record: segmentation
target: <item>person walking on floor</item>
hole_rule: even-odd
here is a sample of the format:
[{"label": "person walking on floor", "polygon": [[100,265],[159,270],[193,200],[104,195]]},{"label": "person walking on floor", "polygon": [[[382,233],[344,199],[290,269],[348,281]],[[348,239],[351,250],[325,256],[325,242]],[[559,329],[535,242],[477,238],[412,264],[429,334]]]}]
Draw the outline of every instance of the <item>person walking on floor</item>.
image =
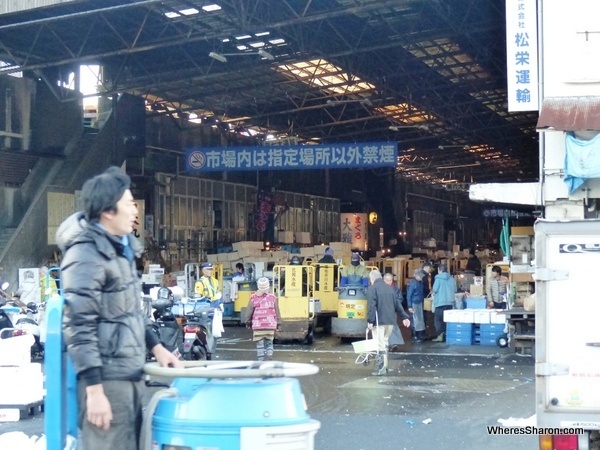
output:
[{"label": "person walking on floor", "polygon": [[[400,329],[396,321],[394,324],[391,335],[389,336],[388,343],[388,347],[389,351],[396,351],[398,347],[404,345],[404,340]],[[382,276],[385,283],[393,288],[398,300],[402,306],[403,300],[404,300],[400,289],[394,281],[394,275],[391,273],[386,273]],[[405,317],[403,316],[409,317],[404,308],[402,308],[405,313],[400,316]]]},{"label": "person walking on floor", "polygon": [[367,291],[368,328],[372,331],[373,337],[377,336],[378,342],[378,354],[376,358],[376,369],[371,375],[380,376],[387,373],[388,361],[387,351],[389,338],[393,330],[394,324],[397,324],[397,318],[396,314],[400,314],[403,319],[402,324],[407,327],[411,327],[409,317],[404,310],[400,300],[392,286],[385,283],[379,270],[372,270],[369,274],[370,285]]},{"label": "person walking on floor", "polygon": [[142,404],[144,396],[143,367],[146,362],[147,349],[151,351],[161,366],[183,367],[182,363],[160,343],[159,338],[152,330],[150,319],[142,314],[141,285],[136,267],[135,256],[141,256],[142,248],[132,233],[138,211],[130,189],[130,178],[117,167],[112,167],[85,182],[80,193],[84,211],[73,214],[62,223],[57,232],[56,242],[63,253],[61,265],[61,286],[65,299],[63,324],[67,350],[73,362],[77,378],[78,423],[80,430],[80,444],[84,449],[105,450],[138,450],[142,417]]},{"label": "person walking on floor", "polygon": [[425,328],[424,312],[423,308],[424,304],[424,293],[422,280],[426,273],[421,269],[417,269],[407,287],[407,303],[408,311],[412,316],[415,333],[415,340],[417,343],[421,343],[426,339],[425,332],[426,326]]},{"label": "person walking on floor", "polygon": [[256,343],[257,353],[257,359],[260,361],[268,361],[272,360],[274,350],[273,345],[276,329],[277,331],[280,316],[276,296],[269,292],[270,284],[269,280],[262,276],[257,282],[258,290],[251,295],[248,305],[245,311],[244,321],[248,327],[251,327],[253,331],[253,339]]},{"label": "person walking on floor", "polygon": [[448,267],[444,264],[440,264],[438,267],[438,273],[435,279],[432,289],[433,295],[434,323],[437,337],[432,340],[435,342],[443,342],[445,338],[445,331],[446,327],[443,319],[444,311],[453,308],[455,301],[455,296],[457,289],[456,281],[448,272]]}]

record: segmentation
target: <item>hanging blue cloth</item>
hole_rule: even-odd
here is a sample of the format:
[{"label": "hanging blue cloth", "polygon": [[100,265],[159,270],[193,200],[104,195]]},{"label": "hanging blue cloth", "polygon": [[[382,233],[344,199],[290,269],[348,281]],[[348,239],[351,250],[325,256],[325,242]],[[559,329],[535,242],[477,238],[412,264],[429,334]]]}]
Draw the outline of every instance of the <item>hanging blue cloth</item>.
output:
[{"label": "hanging blue cloth", "polygon": [[569,194],[573,194],[584,183],[586,179],[593,178],[600,178],[600,134],[589,140],[583,140],[576,138],[572,132],[567,132],[566,137],[565,174],[566,174],[565,181],[569,188]]}]

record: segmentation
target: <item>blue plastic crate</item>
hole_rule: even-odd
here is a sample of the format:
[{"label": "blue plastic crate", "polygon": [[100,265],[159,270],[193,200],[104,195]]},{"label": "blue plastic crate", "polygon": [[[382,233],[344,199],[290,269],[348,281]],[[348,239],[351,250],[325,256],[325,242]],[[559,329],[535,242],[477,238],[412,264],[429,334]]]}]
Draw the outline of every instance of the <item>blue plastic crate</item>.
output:
[{"label": "blue plastic crate", "polygon": [[495,333],[496,335],[503,334],[505,325],[503,323],[500,323],[496,324],[482,324],[480,325],[480,329],[482,333]]},{"label": "blue plastic crate", "polygon": [[447,336],[460,337],[470,337],[471,339],[475,337],[474,333],[472,331],[464,330],[454,330],[450,331],[446,330],[446,334]]},{"label": "blue plastic crate", "polygon": [[482,336],[480,339],[479,345],[484,346],[495,346],[497,345],[496,341],[497,337],[486,337]]},{"label": "blue plastic crate", "polygon": [[488,332],[484,333],[481,333],[480,338],[483,339],[492,339],[494,340],[499,336],[503,335],[505,333],[499,332]]},{"label": "blue plastic crate", "polygon": [[447,344],[456,345],[473,345],[474,341],[472,336],[457,336],[449,334],[447,334],[446,337],[446,342]]},{"label": "blue plastic crate", "polygon": [[486,307],[486,301],[485,297],[466,297],[465,300],[466,309],[485,309]]},{"label": "blue plastic crate", "polygon": [[460,330],[461,331],[467,331],[472,332],[474,328],[474,324],[472,323],[447,322],[446,324],[446,328],[447,332]]}]

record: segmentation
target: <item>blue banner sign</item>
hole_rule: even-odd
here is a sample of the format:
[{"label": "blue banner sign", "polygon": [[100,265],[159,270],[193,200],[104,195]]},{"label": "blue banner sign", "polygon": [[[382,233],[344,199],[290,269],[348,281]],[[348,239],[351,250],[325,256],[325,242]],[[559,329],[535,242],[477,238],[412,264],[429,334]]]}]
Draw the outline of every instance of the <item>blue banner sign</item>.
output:
[{"label": "blue banner sign", "polygon": [[372,142],[370,143],[345,143],[297,146],[249,147],[228,147],[208,148],[194,147],[186,150],[186,172],[192,172],[282,170],[297,170],[330,168],[394,167],[397,163],[398,148],[396,142]]}]

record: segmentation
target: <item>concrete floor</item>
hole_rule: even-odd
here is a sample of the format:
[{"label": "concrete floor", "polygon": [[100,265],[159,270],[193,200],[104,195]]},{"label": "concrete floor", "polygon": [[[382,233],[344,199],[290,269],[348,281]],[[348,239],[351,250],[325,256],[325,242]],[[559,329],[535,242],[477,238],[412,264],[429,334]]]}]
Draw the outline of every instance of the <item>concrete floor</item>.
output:
[{"label": "concrete floor", "polygon": [[[490,436],[485,427],[499,425],[498,419],[527,418],[535,412],[534,395],[534,363],[531,357],[516,355],[508,350],[495,347],[456,346],[428,341],[421,344],[408,343],[400,347],[401,351],[390,353],[390,372],[384,377],[372,377],[373,364],[366,366],[355,364],[356,355],[350,343],[342,343],[339,338],[317,335],[313,346],[295,343],[275,344],[275,360],[316,364],[320,369],[318,374],[300,378],[310,415],[321,422],[321,428],[315,438],[315,448],[321,450],[414,449],[537,449],[537,438],[533,436]],[[255,357],[254,344],[251,340],[251,332],[245,328],[228,326],[218,345],[217,358],[224,360],[249,360]],[[0,434],[10,431],[22,431],[30,435],[43,433],[43,413],[14,423],[0,423]],[[432,420],[428,425],[422,422],[427,419]]]}]

